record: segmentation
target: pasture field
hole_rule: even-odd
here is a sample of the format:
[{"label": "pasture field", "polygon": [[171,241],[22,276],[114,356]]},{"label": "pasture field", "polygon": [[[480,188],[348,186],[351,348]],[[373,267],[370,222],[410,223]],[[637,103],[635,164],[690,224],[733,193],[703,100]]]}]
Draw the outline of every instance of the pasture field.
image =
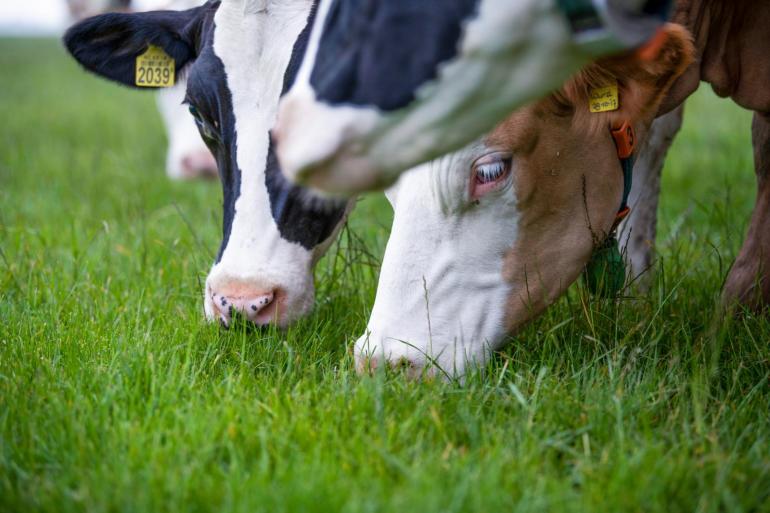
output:
[{"label": "pasture field", "polygon": [[491,362],[485,374],[471,377],[466,383],[410,382],[394,371],[360,378],[353,369],[350,344],[363,332],[376,287],[377,266],[388,235],[389,207],[381,197],[362,199],[340,241],[318,268],[316,313],[289,331],[215,328],[202,322],[202,284],[219,242],[221,193],[218,183],[170,183],[163,174],[165,136],[151,95],[122,89],[81,73],[54,41],[1,40],[0,53],[0,511],[329,512],[589,511],[744,512],[770,511],[770,321],[747,314],[736,320],[720,320],[717,307],[721,283],[742,242],[755,191],[750,144],[750,116],[702,89],[689,104],[685,125],[666,167],[659,242],[661,255],[652,292],[615,302],[589,300],[580,286],[519,335]]}]

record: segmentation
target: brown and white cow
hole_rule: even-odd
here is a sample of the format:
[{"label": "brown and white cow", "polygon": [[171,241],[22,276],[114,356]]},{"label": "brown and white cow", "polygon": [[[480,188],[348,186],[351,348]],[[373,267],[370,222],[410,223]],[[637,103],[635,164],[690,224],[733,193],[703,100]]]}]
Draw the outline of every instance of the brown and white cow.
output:
[{"label": "brown and white cow", "polygon": [[[678,108],[703,80],[711,84],[716,92],[755,112],[753,131],[759,192],[747,240],[728,277],[724,293],[726,304],[740,303],[753,308],[770,303],[770,219],[767,212],[770,201],[770,90],[764,85],[770,78],[766,31],[770,23],[770,4],[720,0],[683,0],[679,2],[664,45],[654,62],[629,57],[607,60],[587,69],[550,98],[517,111],[477,144],[406,175],[388,194],[395,208],[394,228],[385,257],[377,298],[366,334],[355,344],[358,362],[376,365],[404,360],[418,371],[433,361],[450,373],[462,374],[468,362],[482,362],[506,337],[551,304],[580,275],[595,248],[611,231],[620,200],[623,183],[617,152],[608,128],[629,119],[643,141],[654,116]],[[619,84],[621,109],[611,114],[592,114],[587,107],[590,89],[615,81]],[[682,120],[677,110],[658,122],[659,140],[650,144],[664,148]]]}]

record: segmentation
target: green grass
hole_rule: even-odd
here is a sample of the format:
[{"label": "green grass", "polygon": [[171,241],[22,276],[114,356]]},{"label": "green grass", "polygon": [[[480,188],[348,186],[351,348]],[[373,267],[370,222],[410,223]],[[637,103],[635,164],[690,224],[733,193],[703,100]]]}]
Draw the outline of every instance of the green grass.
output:
[{"label": "green grass", "polygon": [[113,86],[82,74],[51,41],[0,41],[0,418],[0,511],[240,511],[245,512],[658,511],[675,512],[770,511],[770,321],[749,316],[721,323],[715,313],[723,276],[741,244],[754,194],[748,114],[702,90],[689,105],[687,124],[667,164],[659,246],[662,257],[653,291],[620,303],[588,302],[578,287],[496,356],[486,373],[462,385],[439,382],[414,383],[395,373],[360,378],[353,370],[349,344],[363,332],[376,285],[377,261],[386,241],[390,210],[380,197],[362,200],[342,241],[319,266],[317,308],[313,316],[286,332],[223,331],[202,322],[201,285],[218,243],[221,193],[217,184],[172,184],[163,176],[164,136],[152,97]]}]

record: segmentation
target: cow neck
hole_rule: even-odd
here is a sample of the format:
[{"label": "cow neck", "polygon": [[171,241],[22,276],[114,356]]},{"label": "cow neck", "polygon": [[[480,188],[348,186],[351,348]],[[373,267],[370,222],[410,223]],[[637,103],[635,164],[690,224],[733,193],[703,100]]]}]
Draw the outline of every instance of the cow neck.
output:
[{"label": "cow neck", "polygon": [[629,214],[631,210],[628,203],[632,182],[636,140],[634,129],[630,121],[626,120],[610,127],[610,133],[616,147],[624,183],[621,203],[610,231],[603,241],[595,247],[590,259],[584,270],[584,278],[591,295],[612,299],[617,297],[625,286],[626,272],[625,263],[622,256],[617,236],[617,229],[620,224]]}]

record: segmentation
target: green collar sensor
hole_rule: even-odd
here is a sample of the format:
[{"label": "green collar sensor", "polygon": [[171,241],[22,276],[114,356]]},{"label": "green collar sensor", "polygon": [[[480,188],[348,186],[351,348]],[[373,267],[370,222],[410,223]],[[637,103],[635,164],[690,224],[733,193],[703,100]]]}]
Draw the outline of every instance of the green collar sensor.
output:
[{"label": "green collar sensor", "polygon": [[632,176],[635,159],[634,153],[636,141],[635,133],[630,122],[626,121],[610,131],[615,142],[623,174],[624,187],[621,205],[609,235],[599,247],[595,248],[594,252],[584,271],[584,279],[587,286],[592,295],[608,299],[616,298],[624,289],[626,277],[626,268],[617,237],[617,228],[630,212],[628,201],[632,185]]}]

